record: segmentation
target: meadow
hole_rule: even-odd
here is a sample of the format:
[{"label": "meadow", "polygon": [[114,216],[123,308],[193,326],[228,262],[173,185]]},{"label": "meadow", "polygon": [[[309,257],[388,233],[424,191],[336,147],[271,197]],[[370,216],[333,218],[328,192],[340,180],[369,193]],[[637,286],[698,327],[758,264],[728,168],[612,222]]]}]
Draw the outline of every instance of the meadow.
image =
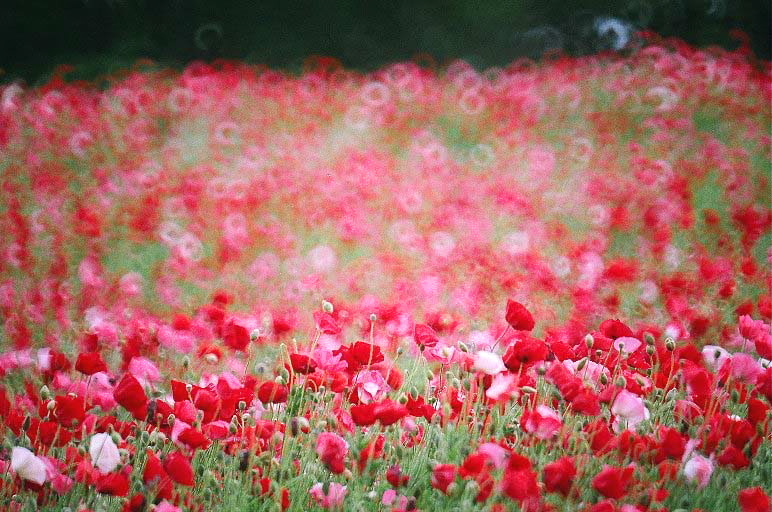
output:
[{"label": "meadow", "polygon": [[770,65],[741,50],[700,49],[649,34],[649,43],[633,51],[574,58],[557,56],[479,71],[459,60],[437,69],[428,62],[399,62],[367,74],[346,69],[332,58],[313,58],[299,75],[231,61],[191,64],[179,72],[146,62],[93,82],[70,82],[57,75],[40,87],[0,84],[0,509],[12,511],[276,511],[280,510],[413,511],[769,511],[772,488],[772,299],[769,267],[772,257]]}]

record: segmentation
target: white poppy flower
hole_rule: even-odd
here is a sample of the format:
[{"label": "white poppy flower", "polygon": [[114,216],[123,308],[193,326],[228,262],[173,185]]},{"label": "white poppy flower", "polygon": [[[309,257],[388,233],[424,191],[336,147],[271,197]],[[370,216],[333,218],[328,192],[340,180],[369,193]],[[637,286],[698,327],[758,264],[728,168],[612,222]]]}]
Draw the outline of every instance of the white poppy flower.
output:
[{"label": "white poppy flower", "polygon": [[92,463],[103,473],[108,473],[113,471],[117,466],[120,461],[120,454],[116,445],[109,434],[105,433],[99,433],[92,436],[89,449],[89,453],[92,459]]},{"label": "white poppy flower", "polygon": [[21,447],[14,447],[12,450],[11,465],[12,470],[23,479],[28,480],[41,486],[46,480],[46,468],[45,463],[28,449]]}]

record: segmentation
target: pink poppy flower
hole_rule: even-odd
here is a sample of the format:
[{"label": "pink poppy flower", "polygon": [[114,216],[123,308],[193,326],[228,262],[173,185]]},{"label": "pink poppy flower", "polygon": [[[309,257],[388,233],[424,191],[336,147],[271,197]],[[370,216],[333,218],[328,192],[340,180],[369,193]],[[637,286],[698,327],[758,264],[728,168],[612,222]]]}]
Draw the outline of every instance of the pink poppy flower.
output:
[{"label": "pink poppy flower", "polygon": [[649,418],[650,414],[641,397],[626,390],[622,390],[616,397],[610,410],[616,417],[613,423],[613,428],[615,432],[620,433],[620,419],[625,420],[627,430],[634,430],[639,423]]},{"label": "pink poppy flower", "polygon": [[323,484],[320,482],[315,484],[310,488],[309,493],[319,506],[329,509],[342,507],[345,498],[347,494],[347,486],[335,482],[331,482],[328,487],[327,492],[325,493]]}]

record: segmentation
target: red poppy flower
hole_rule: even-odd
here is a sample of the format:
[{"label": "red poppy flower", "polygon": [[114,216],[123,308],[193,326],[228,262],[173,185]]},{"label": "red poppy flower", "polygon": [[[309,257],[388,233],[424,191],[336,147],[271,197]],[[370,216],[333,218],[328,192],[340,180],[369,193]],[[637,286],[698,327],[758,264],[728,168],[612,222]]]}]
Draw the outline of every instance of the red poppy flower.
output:
[{"label": "red poppy flower", "polygon": [[377,420],[384,426],[392,425],[408,415],[409,413],[408,409],[403,405],[397,402],[395,402],[389,399],[386,399],[376,405],[374,413]]},{"label": "red poppy flower", "polygon": [[145,510],[146,499],[144,495],[138,493],[133,496],[125,503],[123,508],[123,512],[141,512]]},{"label": "red poppy flower", "polygon": [[85,402],[83,397],[64,395],[58,396],[54,399],[54,407],[49,413],[47,410],[47,405],[41,402],[40,407],[40,413],[41,417],[45,417],[48,412],[50,418],[54,419],[66,428],[76,428],[82,423],[85,417]]},{"label": "red poppy flower", "polygon": [[588,390],[582,390],[571,400],[572,411],[590,416],[597,416],[600,412],[600,402],[598,396]]},{"label": "red poppy flower", "polygon": [[567,497],[570,490],[577,472],[575,464],[571,457],[566,456],[544,466],[543,479],[547,491],[552,492],[558,492]]},{"label": "red poppy flower", "polygon": [[666,458],[681,459],[685,451],[686,441],[687,439],[675,429],[667,427],[661,427],[660,432],[660,446],[657,459],[662,461]]},{"label": "red poppy flower", "polygon": [[531,469],[515,469],[508,467],[502,478],[501,484],[502,492],[510,498],[522,502],[539,497],[539,490],[536,473]]},{"label": "red poppy flower", "polygon": [[751,488],[746,488],[739,492],[738,499],[742,512],[769,512],[772,507],[770,503],[770,498],[761,487],[755,487]]},{"label": "red poppy flower", "polygon": [[92,375],[99,372],[106,372],[108,369],[99,352],[87,352],[79,354],[75,364],[75,369],[85,375]]},{"label": "red poppy flower", "polygon": [[304,354],[292,353],[290,356],[290,361],[292,369],[295,373],[304,374],[308,374],[314,372],[317,366],[315,362],[309,356]]},{"label": "red poppy flower", "polygon": [[431,421],[432,417],[437,411],[434,407],[426,403],[422,395],[415,399],[410,395],[408,395],[407,403],[405,404],[410,414],[415,417],[424,417],[427,421]]},{"label": "red poppy flower", "polygon": [[468,478],[470,477],[475,478],[483,472],[489,472],[493,465],[490,458],[484,453],[475,452],[467,456],[463,463],[459,469],[459,473],[462,478]]},{"label": "red poppy flower", "polygon": [[193,486],[195,483],[195,479],[193,469],[189,459],[179,452],[174,452],[166,457],[166,458],[163,462],[163,468],[173,481],[181,485],[188,486]]},{"label": "red poppy flower", "polygon": [[373,459],[382,457],[384,452],[385,438],[383,435],[378,435],[376,439],[367,445],[360,453],[358,464],[360,471],[364,471],[369,461]]},{"label": "red poppy flower", "polygon": [[371,365],[382,362],[384,358],[379,346],[359,341],[351,347],[349,352],[356,362],[363,366],[367,365]]},{"label": "red poppy flower", "polygon": [[438,337],[434,330],[429,326],[425,324],[416,324],[414,331],[414,338],[417,345],[421,350],[436,346],[439,341]]},{"label": "red poppy flower", "polygon": [[180,331],[183,330],[189,330],[192,324],[192,321],[190,317],[184,314],[178,313],[173,316],[172,323],[172,327],[176,330]]},{"label": "red poppy flower", "polygon": [[231,320],[223,326],[222,333],[223,342],[230,348],[237,351],[245,351],[250,343],[250,334],[245,327],[234,322],[234,320]]},{"label": "red poppy flower", "polygon": [[627,493],[627,489],[631,482],[634,469],[633,467],[620,468],[606,465],[594,478],[592,482],[593,488],[607,498],[620,499]]},{"label": "red poppy flower", "polygon": [[208,449],[211,445],[211,440],[201,432],[193,428],[187,428],[179,434],[178,439],[179,442],[184,444],[189,448],[193,450],[200,449]]},{"label": "red poppy flower", "polygon": [[67,371],[71,368],[72,364],[63,353],[55,350],[49,350],[49,367],[46,373],[51,375],[55,372],[60,371]]},{"label": "red poppy flower", "polygon": [[621,337],[634,337],[634,333],[627,325],[616,319],[607,319],[601,323],[599,329],[602,334],[612,339],[615,339]]},{"label": "red poppy flower", "polygon": [[507,322],[513,329],[518,330],[529,331],[533,329],[535,325],[534,320],[530,312],[526,309],[524,305],[511,299],[507,301],[505,318]]},{"label": "red poppy flower", "polygon": [[288,400],[289,389],[285,386],[273,381],[267,381],[260,385],[257,394],[259,400],[264,403],[284,403]]},{"label": "red poppy flower", "polygon": [[392,486],[396,488],[407,485],[409,481],[410,477],[404,474],[401,469],[399,465],[393,465],[387,470],[386,475],[386,479]]},{"label": "red poppy flower", "polygon": [[431,486],[447,494],[449,485],[454,482],[456,475],[456,466],[452,464],[439,464],[434,467],[431,479]]},{"label": "red poppy flower", "polygon": [[718,463],[724,466],[730,466],[737,470],[748,467],[750,465],[750,461],[746,455],[742,451],[730,443],[716,459]]},{"label": "red poppy flower", "polygon": [[137,379],[129,373],[126,373],[116,386],[113,392],[113,396],[116,402],[131,412],[134,416],[142,419],[146,418],[147,413],[148,399],[146,394],[143,388]]},{"label": "red poppy flower", "polygon": [[545,360],[549,354],[549,350],[547,346],[543,341],[531,337],[520,340],[514,344],[510,345],[502,358],[505,365],[511,372],[517,372],[521,366],[529,366],[536,362]]},{"label": "red poppy flower", "polygon": [[375,411],[376,404],[374,402],[369,404],[363,404],[351,406],[350,413],[355,424],[361,426],[369,426],[374,424],[376,420]]},{"label": "red poppy flower", "polygon": [[120,472],[114,472],[103,475],[98,478],[96,484],[96,490],[101,493],[116,496],[127,496],[129,489],[129,479],[124,470]]},{"label": "red poppy flower", "polygon": [[155,488],[156,496],[162,499],[171,499],[173,491],[173,483],[171,479],[164,469],[161,460],[150,450],[148,450],[146,462],[142,477],[145,484],[155,484]]}]

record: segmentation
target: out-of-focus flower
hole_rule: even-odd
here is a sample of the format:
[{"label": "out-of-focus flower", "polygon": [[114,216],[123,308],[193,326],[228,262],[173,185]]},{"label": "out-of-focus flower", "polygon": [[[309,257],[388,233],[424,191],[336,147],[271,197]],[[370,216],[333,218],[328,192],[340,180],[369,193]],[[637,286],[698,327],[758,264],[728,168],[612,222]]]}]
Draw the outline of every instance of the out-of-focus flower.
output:
[{"label": "out-of-focus flower", "polygon": [[327,486],[327,491],[325,494],[325,485],[320,482],[315,484],[310,488],[309,493],[319,506],[329,509],[342,507],[345,498],[348,492],[347,486],[334,482],[329,483]]},{"label": "out-of-focus flower", "polygon": [[738,495],[738,499],[742,512],[769,512],[771,508],[770,498],[761,487],[754,487],[741,490]]},{"label": "out-of-focus flower", "polygon": [[21,478],[35,483],[41,486],[46,480],[46,467],[44,462],[28,449],[21,447],[15,447],[12,449],[11,462],[11,469]]},{"label": "out-of-focus flower", "polygon": [[560,415],[555,411],[549,407],[544,405],[538,405],[535,410],[526,410],[521,417],[521,425],[526,432],[533,434],[537,438],[545,440],[551,438],[559,431],[563,424]]},{"label": "out-of-focus flower", "polygon": [[558,492],[567,497],[577,473],[577,470],[574,461],[571,457],[565,456],[549,464],[544,467],[543,478],[546,490],[550,492]]},{"label": "out-of-focus flower", "polygon": [[448,488],[454,481],[456,476],[457,470],[456,466],[452,464],[439,464],[434,467],[431,479],[431,486],[447,494]]},{"label": "out-of-focus flower", "polygon": [[699,489],[701,489],[707,486],[709,482],[714,469],[713,462],[709,459],[697,454],[693,454],[683,466],[683,473],[688,482],[696,482]]},{"label": "out-of-focus flower", "polygon": [[323,432],[317,437],[316,451],[319,456],[321,461],[334,473],[342,473],[345,468],[345,458],[348,452],[349,444],[343,438],[336,434],[331,432]]},{"label": "out-of-focus flower", "polygon": [[632,479],[634,468],[630,466],[623,468],[610,466],[606,465],[594,478],[592,482],[593,488],[607,498],[618,499],[622,498],[626,494]]},{"label": "out-of-focus flower", "polygon": [[478,351],[474,357],[474,363],[473,370],[480,371],[488,375],[495,375],[507,369],[500,355],[486,351]]}]

